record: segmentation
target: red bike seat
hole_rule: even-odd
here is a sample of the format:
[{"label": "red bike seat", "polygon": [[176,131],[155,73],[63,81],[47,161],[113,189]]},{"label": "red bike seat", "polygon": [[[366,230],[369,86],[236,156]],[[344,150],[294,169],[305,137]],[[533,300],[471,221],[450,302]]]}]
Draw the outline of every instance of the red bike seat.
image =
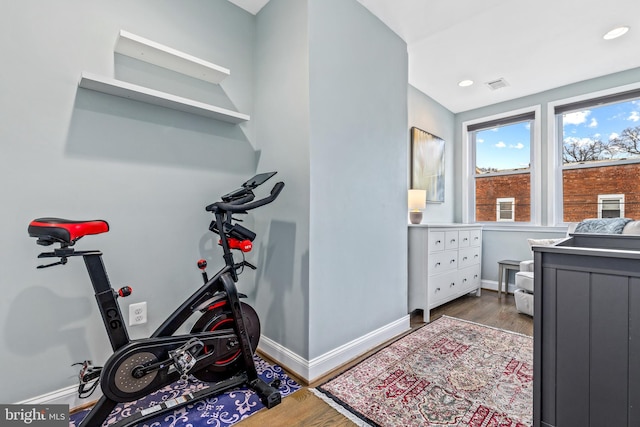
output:
[{"label": "red bike seat", "polygon": [[80,221],[55,218],[39,218],[32,221],[29,225],[28,232],[31,237],[37,237],[40,241],[53,243],[56,242],[63,242],[70,245],[76,240],[86,235],[100,234],[109,231],[109,226],[107,222],[103,220],[96,220]]}]

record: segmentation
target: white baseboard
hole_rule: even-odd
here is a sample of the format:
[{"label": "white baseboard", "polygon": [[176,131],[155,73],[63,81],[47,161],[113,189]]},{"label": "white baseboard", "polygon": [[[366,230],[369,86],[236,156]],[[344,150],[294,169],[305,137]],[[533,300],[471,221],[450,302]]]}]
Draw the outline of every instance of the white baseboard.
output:
[{"label": "white baseboard", "polygon": [[[496,281],[482,280],[481,284],[481,288],[496,291],[497,293],[498,289],[498,282]],[[511,283],[508,283],[507,288],[509,293],[513,293],[515,289],[515,284]]]},{"label": "white baseboard", "polygon": [[260,343],[258,349],[271,358],[293,372],[306,381],[310,382],[326,374],[383,343],[409,330],[410,326],[410,316],[408,315],[395,321],[313,359],[307,360],[265,336],[261,336]]},{"label": "white baseboard", "polygon": [[[311,360],[307,360],[281,345],[265,336],[261,336],[260,343],[258,349],[268,356],[305,380],[309,382],[326,374],[383,343],[409,330],[410,326],[410,316],[408,315]],[[77,396],[78,385],[73,385],[64,388],[18,402],[16,404],[64,404],[73,409],[99,399],[102,394],[99,386],[89,398],[81,399]]]},{"label": "white baseboard", "polygon": [[31,405],[42,404],[63,404],[68,405],[70,409],[72,409],[92,402],[98,399],[102,396],[102,393],[99,386],[98,386],[93,394],[89,397],[81,400],[78,396],[78,385],[73,385],[64,388],[31,398],[16,403],[19,404]]}]

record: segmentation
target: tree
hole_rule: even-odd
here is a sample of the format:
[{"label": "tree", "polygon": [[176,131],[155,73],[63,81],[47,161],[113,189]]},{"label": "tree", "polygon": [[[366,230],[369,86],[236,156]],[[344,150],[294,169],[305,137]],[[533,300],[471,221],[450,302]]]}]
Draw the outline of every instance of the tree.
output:
[{"label": "tree", "polygon": [[608,149],[607,144],[598,139],[589,139],[567,138],[563,145],[563,163],[574,163],[592,161],[604,159],[609,152]]},{"label": "tree", "polygon": [[566,138],[563,144],[563,163],[575,163],[619,158],[640,156],[640,126],[627,128],[622,131],[620,135],[605,142],[598,139],[592,139]]},{"label": "tree", "polygon": [[622,131],[620,135],[610,140],[610,143],[614,149],[621,153],[626,153],[636,155],[640,155],[640,126],[632,128],[628,128]]}]

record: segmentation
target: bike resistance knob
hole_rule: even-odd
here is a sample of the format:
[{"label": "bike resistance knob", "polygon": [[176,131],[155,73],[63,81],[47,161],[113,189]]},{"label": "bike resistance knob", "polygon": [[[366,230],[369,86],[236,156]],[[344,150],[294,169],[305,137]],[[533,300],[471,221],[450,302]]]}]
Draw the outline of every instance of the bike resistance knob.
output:
[{"label": "bike resistance knob", "polygon": [[121,297],[126,297],[132,294],[132,288],[128,286],[124,286],[118,290],[118,295]]},{"label": "bike resistance knob", "polygon": [[198,268],[202,270],[205,270],[207,266],[207,261],[203,259],[200,259],[197,263]]}]

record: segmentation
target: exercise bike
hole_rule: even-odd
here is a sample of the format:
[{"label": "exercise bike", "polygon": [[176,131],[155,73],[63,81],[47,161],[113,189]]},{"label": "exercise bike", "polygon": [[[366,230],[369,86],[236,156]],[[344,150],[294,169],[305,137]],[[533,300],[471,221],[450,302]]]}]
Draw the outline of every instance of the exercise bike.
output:
[{"label": "exercise bike", "polygon": [[[255,201],[253,190],[273,176],[276,172],[258,174],[205,209],[215,216],[208,229],[220,236],[219,244],[223,250],[224,267],[210,279],[206,272],[206,261],[200,260],[197,265],[202,271],[204,284],[181,304],[148,338],[136,340],[129,339],[125,323],[116,298],[131,295],[131,288],[112,289],[102,259],[102,253],[97,250],[76,250],[72,247],[80,238],[109,231],[108,223],[102,220],[78,221],[55,218],[42,218],[32,221],[28,228],[29,236],[37,238],[37,243],[44,246],[59,244],[52,252],[43,252],[37,258],[59,258],[58,262],[37,266],[43,268],[66,264],[69,258],[82,256],[95,292],[96,301],[114,353],[109,357],[102,368],[92,368],[85,374],[98,379],[103,395],[79,426],[95,427],[102,424],[118,403],[134,401],[190,375],[209,384],[208,388],[162,403],[144,411],[140,411],[113,425],[119,427],[130,426],[186,404],[246,384],[256,392],[267,409],[279,404],[281,399],[277,379],[269,385],[258,377],[253,357],[260,335],[260,324],[255,309],[240,300],[246,296],[237,292],[238,274],[246,267],[257,269],[245,260],[236,263],[232,250],[249,251],[257,234],[237,223],[232,214],[242,214],[275,201],[284,186],[282,182],[276,183],[269,196]],[[201,314],[188,334],[173,335],[195,312]]]}]

